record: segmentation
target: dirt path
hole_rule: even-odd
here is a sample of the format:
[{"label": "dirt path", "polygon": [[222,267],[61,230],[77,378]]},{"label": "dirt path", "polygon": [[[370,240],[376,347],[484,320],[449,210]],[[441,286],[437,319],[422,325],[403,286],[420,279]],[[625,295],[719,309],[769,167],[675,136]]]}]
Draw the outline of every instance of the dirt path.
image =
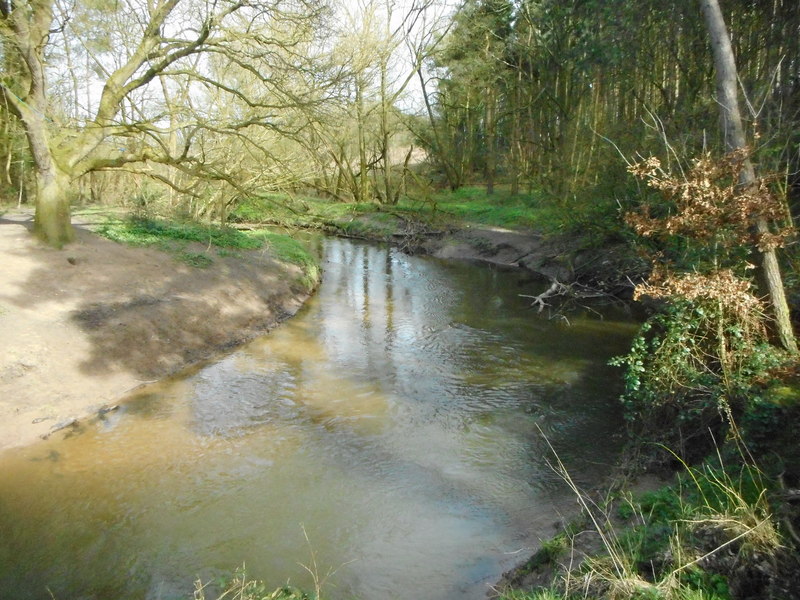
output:
[{"label": "dirt path", "polygon": [[178,263],[171,255],[152,249],[123,246],[90,233],[86,223],[78,225],[77,241],[60,251],[43,246],[30,235],[31,215],[18,213],[0,216],[0,437],[0,449],[31,443],[65,421],[83,417],[118,401],[126,391],[253,338],[297,311],[309,294],[297,282],[301,274],[299,268],[274,261],[265,251],[254,251],[235,258],[217,256],[213,249],[208,252],[214,263],[204,270]]}]

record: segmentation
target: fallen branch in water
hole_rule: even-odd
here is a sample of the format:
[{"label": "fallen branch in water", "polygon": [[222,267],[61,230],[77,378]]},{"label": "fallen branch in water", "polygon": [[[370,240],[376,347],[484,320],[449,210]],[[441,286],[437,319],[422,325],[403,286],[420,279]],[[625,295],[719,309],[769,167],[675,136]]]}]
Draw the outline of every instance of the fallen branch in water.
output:
[{"label": "fallen branch in water", "polygon": [[[596,298],[609,298],[621,303],[621,300],[612,294],[575,282],[569,284],[565,284],[553,278],[550,287],[539,295],[533,295],[519,294],[519,297],[528,298],[532,300],[531,305],[538,307],[537,313],[541,313],[544,308],[549,306],[546,300],[552,298],[561,297],[565,297],[571,300],[579,299],[580,300]],[[556,314],[550,317],[557,316],[565,320],[567,319],[560,313],[564,308],[563,304]],[[590,307],[585,305],[579,305],[584,308],[593,312],[599,315],[599,313]]]},{"label": "fallen branch in water", "polygon": [[541,313],[546,306],[545,299],[561,295],[569,295],[570,287],[554,279],[549,288],[539,295],[531,295],[519,294],[520,297],[529,298],[533,300],[530,306],[538,306],[537,312]]}]

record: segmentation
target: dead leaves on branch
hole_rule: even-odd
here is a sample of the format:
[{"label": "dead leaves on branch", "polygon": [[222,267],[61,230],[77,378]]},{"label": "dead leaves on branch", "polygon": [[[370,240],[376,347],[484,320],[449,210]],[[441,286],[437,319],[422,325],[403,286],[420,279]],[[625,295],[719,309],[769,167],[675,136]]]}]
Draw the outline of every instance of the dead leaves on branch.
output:
[{"label": "dead leaves on branch", "polygon": [[683,176],[679,177],[665,171],[657,158],[652,157],[631,166],[628,171],[646,182],[648,186],[658,191],[671,208],[668,216],[652,216],[650,207],[646,206],[639,212],[626,214],[626,221],[638,234],[646,237],[667,236],[684,236],[729,248],[736,245],[754,246],[761,252],[784,246],[792,230],[785,227],[761,234],[755,234],[755,223],[761,218],[772,224],[780,222],[785,218],[785,208],[771,191],[769,178],[759,178],[751,185],[743,187],[740,183],[749,150],[741,149],[716,159],[707,153],[693,161],[691,169]]},{"label": "dead leaves on branch", "polygon": [[763,309],[761,301],[750,293],[751,282],[738,277],[729,269],[720,270],[710,274],[688,273],[676,276],[669,273],[664,268],[656,268],[646,283],[637,286],[634,299],[638,300],[641,296],[647,296],[658,299],[678,296],[693,301],[703,301],[712,300],[724,304],[736,304],[751,310]]},{"label": "dead leaves on branch", "polygon": [[708,274],[694,273],[672,274],[663,268],[656,268],[646,282],[636,286],[634,293],[635,300],[645,297],[667,300],[678,297],[688,300],[698,306],[716,306],[726,323],[735,323],[742,327],[748,338],[755,339],[765,338],[766,332],[764,325],[765,308],[763,302],[751,292],[751,282],[736,276],[731,269],[718,270]]},{"label": "dead leaves on branch", "polygon": [[666,261],[655,268],[648,280],[635,288],[634,299],[645,297],[667,300],[681,297],[697,306],[713,307],[723,324],[736,324],[751,341],[765,339],[765,305],[754,295],[752,282],[745,276],[752,267],[744,258],[742,248],[766,250],[783,246],[792,232],[787,226],[756,234],[758,220],[774,224],[785,220],[784,207],[772,192],[767,178],[762,178],[745,187],[740,183],[749,155],[745,148],[716,159],[707,153],[694,160],[690,169],[680,176],[666,172],[657,158],[651,157],[630,167],[630,171],[660,193],[663,203],[652,207],[666,214],[652,216],[648,206],[639,212],[626,214],[626,221],[640,235],[647,237],[670,238],[679,237],[703,247],[709,258],[705,268],[679,273]]}]

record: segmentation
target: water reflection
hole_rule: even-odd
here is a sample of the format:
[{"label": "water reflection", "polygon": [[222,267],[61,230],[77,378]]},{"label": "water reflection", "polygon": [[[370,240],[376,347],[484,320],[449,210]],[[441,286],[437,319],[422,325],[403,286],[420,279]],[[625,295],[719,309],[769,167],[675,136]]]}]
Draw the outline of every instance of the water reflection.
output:
[{"label": "water reflection", "polygon": [[138,392],[103,421],[70,439],[60,439],[0,456],[0,586],[4,598],[61,598],[186,598],[197,575],[208,579],[246,563],[251,575],[278,585],[286,581],[311,586],[306,569],[312,550],[323,571],[340,567],[327,591],[328,598],[481,598],[500,572],[515,564],[574,502],[547,464],[548,450],[536,427],[543,429],[579,483],[592,485],[616,452],[615,433],[620,424],[607,357],[625,350],[633,326],[620,320],[574,317],[571,328],[536,317],[517,294],[533,292],[518,275],[406,256],[383,248],[329,239],[325,244],[325,280],[318,294],[303,313],[273,333],[204,368]]}]

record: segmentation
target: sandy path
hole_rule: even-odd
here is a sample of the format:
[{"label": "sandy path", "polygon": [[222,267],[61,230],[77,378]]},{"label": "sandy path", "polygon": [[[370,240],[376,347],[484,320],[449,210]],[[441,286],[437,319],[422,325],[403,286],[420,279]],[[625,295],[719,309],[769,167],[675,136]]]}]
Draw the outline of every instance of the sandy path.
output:
[{"label": "sandy path", "polygon": [[198,270],[178,262],[168,254],[156,250],[123,246],[95,235],[84,226],[78,226],[78,240],[61,251],[45,247],[30,236],[31,215],[16,213],[0,216],[0,445],[0,449],[31,443],[65,420],[83,417],[117,401],[127,391],[252,338],[296,312],[308,295],[298,282],[299,269],[274,261],[263,251],[251,252],[239,258],[221,258],[211,249],[212,267]]}]

